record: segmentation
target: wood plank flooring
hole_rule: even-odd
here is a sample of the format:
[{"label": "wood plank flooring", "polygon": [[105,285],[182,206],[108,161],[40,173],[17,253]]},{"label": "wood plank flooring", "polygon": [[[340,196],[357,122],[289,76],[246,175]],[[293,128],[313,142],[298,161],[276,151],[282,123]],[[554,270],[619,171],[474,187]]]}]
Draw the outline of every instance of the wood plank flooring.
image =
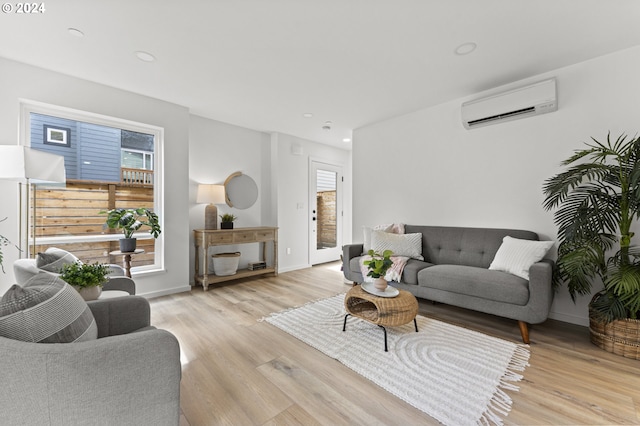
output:
[{"label": "wood plank flooring", "polygon": [[[175,334],[181,343],[183,370],[181,386],[182,426],[219,425],[434,425],[438,422],[383,390],[339,363],[260,319],[272,313],[347,291],[338,262],[264,278],[240,280],[204,291],[196,286],[191,292],[151,299],[152,323]],[[640,361],[623,358],[603,351],[589,342],[588,329],[548,319],[544,324],[531,326],[531,359],[518,392],[508,392],[513,400],[512,410],[505,420],[506,425],[583,425],[640,424]],[[516,342],[521,338],[517,322],[420,299],[420,314]]]}]

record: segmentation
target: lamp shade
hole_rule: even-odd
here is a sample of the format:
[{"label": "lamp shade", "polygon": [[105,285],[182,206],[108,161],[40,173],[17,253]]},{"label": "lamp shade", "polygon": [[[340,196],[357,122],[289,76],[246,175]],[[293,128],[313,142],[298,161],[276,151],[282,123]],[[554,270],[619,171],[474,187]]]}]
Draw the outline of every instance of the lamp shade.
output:
[{"label": "lamp shade", "polygon": [[62,183],[66,181],[66,175],[64,163],[64,157],[23,146],[11,145],[0,145],[0,179],[23,181],[29,180],[32,183]]},{"label": "lamp shade", "polygon": [[205,184],[200,184],[198,187],[196,203],[201,204],[225,204],[225,190],[223,185]]}]

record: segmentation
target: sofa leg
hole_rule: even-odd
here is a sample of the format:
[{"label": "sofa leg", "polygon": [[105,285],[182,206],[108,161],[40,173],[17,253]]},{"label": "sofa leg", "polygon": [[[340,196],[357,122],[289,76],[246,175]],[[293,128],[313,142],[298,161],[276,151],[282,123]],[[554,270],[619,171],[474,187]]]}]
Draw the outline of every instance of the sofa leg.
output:
[{"label": "sofa leg", "polygon": [[526,322],[522,321],[518,321],[519,326],[523,342],[526,344],[530,344],[529,335],[528,326]]}]

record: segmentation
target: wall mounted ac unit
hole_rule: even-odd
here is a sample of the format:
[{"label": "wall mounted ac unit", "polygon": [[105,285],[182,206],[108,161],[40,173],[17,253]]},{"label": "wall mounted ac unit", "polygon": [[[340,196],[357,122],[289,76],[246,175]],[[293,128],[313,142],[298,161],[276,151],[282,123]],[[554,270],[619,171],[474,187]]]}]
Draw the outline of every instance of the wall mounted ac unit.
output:
[{"label": "wall mounted ac unit", "polygon": [[465,128],[469,129],[527,117],[555,111],[558,109],[557,101],[556,80],[554,78],[494,95],[462,103],[462,121]]}]

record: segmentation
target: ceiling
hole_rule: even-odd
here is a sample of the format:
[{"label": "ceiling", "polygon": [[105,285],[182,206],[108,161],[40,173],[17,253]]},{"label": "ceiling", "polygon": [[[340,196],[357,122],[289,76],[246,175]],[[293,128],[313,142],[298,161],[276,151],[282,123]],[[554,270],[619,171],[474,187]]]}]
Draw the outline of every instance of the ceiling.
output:
[{"label": "ceiling", "polygon": [[[45,3],[44,14],[3,13],[0,18],[0,56],[186,106],[193,114],[265,132],[280,132],[349,149],[352,144],[343,142],[358,127],[454,99],[640,44],[640,0],[181,0],[58,0]],[[467,56],[453,53],[460,44],[474,42],[478,48]],[[134,56],[136,51],[150,52],[157,60],[145,63]],[[69,27],[83,31],[83,38],[69,34]],[[322,129],[330,121],[330,130]]]}]

